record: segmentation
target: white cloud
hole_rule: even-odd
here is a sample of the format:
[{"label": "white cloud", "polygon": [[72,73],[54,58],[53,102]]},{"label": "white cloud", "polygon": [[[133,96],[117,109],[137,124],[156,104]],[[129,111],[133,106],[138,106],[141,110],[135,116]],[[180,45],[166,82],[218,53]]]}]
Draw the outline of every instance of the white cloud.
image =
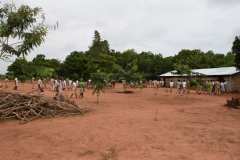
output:
[{"label": "white cloud", "polygon": [[[216,52],[225,53],[230,50],[235,35],[240,34],[240,22],[237,20],[240,13],[240,0],[183,0],[179,1],[173,0],[123,0],[119,1],[107,0],[40,0],[15,0],[19,4],[24,3],[33,6],[39,6],[43,8],[46,14],[48,23],[53,24],[58,20],[60,25],[58,30],[50,32],[45,43],[39,48],[29,55],[30,58],[40,53],[48,55],[47,57],[62,59],[72,51],[77,50],[86,50],[91,43],[93,35],[95,29],[99,30],[104,38],[110,42],[111,48],[118,50],[124,50],[130,48],[134,48],[139,51],[146,50],[152,51],[158,53],[162,53],[164,56],[173,55],[183,48],[188,48],[192,49],[197,48],[205,51],[212,50]],[[7,68],[0,61],[1,72]]]}]

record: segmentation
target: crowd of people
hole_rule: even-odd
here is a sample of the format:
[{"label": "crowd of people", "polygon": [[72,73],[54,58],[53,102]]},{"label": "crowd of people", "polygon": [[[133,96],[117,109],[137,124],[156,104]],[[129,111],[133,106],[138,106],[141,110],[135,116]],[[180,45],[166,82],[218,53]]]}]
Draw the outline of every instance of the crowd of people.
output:
[{"label": "crowd of people", "polygon": [[[64,91],[69,91],[70,93],[69,99],[70,98],[83,98],[84,96],[85,88],[90,86],[91,84],[91,80],[90,80],[86,83],[82,81],[74,81],[69,79],[63,80],[65,79],[40,79],[42,78],[37,79],[37,80],[33,77],[31,81],[33,91],[37,91],[39,95],[40,94],[44,93],[45,90],[49,90],[55,93],[55,97],[60,99],[64,97]],[[0,84],[0,87],[3,88],[8,89],[10,85],[11,82],[11,84],[13,83],[14,85],[13,90],[18,90],[19,88],[19,81],[17,77],[12,81],[10,81],[7,77],[3,82],[3,84]]]},{"label": "crowd of people", "polygon": [[[38,91],[39,94],[43,93],[46,89],[55,92],[55,97],[59,97],[59,98],[63,97],[64,93],[64,91],[69,91],[70,93],[69,98],[76,98],[76,99],[85,97],[84,96],[85,88],[90,88],[92,87],[90,78],[86,83],[82,80],[78,81],[78,80],[74,81],[69,79],[40,79],[42,78],[37,79],[37,80],[33,77],[31,81],[32,85],[32,89]],[[190,89],[193,89],[193,86],[191,86],[190,81],[185,79],[181,80],[180,79],[173,81],[174,80],[166,81],[162,79],[158,80],[154,80],[134,82],[128,83],[124,80],[122,82],[123,87],[130,88],[136,88],[140,86],[144,88],[167,88],[166,91],[170,93],[174,92],[178,95],[182,95],[190,93]],[[195,89],[197,94],[220,95],[230,92],[228,84],[228,81],[207,80],[197,84],[194,88]],[[0,84],[0,87],[7,88],[9,87],[9,79],[6,78],[3,84]],[[14,90],[18,90],[19,86],[19,81],[17,77],[14,80]],[[114,88],[115,88],[116,82],[112,81],[108,83],[107,87]]]},{"label": "crowd of people", "polygon": [[147,81],[145,86],[149,87],[150,88],[167,88],[166,92],[173,93],[174,90],[176,90],[176,94],[182,95],[185,94],[189,93],[191,89],[195,89],[197,94],[220,95],[222,95],[226,93],[229,93],[230,91],[229,83],[226,81],[211,80],[201,81],[201,83],[191,84],[192,83],[188,80],[182,79],[184,80],[177,79],[179,80],[172,81],[174,80],[167,81],[167,82],[162,79],[160,80],[153,80]]}]

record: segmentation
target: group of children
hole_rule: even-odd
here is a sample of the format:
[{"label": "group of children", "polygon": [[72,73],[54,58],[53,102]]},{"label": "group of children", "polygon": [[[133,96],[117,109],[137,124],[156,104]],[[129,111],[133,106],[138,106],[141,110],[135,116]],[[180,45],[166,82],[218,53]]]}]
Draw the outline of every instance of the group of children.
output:
[{"label": "group of children", "polygon": [[173,92],[173,88],[175,88],[176,86],[177,92],[176,93],[180,95],[188,93],[187,87],[188,89],[187,84],[188,84],[186,80],[181,80],[183,81],[178,80],[175,85],[175,82],[171,80],[169,83],[169,90],[168,90],[171,94]]},{"label": "group of children", "polygon": [[[181,95],[189,93],[190,91],[189,89],[191,88],[190,83],[190,81],[186,80],[180,80],[180,79],[176,81],[171,80],[167,82],[162,79],[160,80],[151,80],[147,82],[147,87],[152,88],[162,88],[164,87],[169,89],[165,90],[170,93],[172,93],[174,88],[176,88],[176,94]],[[221,95],[225,93],[229,92],[228,82],[226,81],[220,81],[222,82],[215,80],[209,80],[207,81],[202,81],[202,83],[197,83],[196,88],[196,93],[199,94],[207,93],[209,95]]]},{"label": "group of children", "polygon": [[[84,82],[80,81],[75,81],[68,79],[67,80],[61,79],[53,79],[53,78],[49,80],[49,81],[45,79],[38,79],[37,82],[37,89],[39,92],[40,93],[44,92],[45,89],[49,89],[54,92],[55,92],[55,97],[57,97],[61,99],[64,95],[64,91],[69,91],[71,92],[69,97],[71,98],[75,97],[76,98],[83,98],[84,96],[85,88],[86,86]],[[34,89],[36,83],[35,78],[32,78],[32,89]],[[49,85],[50,85],[50,88],[46,87]]]},{"label": "group of children", "polygon": [[[4,84],[0,84],[1,89],[2,87],[6,89],[10,88],[9,87],[9,82],[10,82],[8,78],[7,78],[4,80]],[[17,76],[14,80],[14,89],[13,87],[14,90],[18,90],[19,86],[19,82]]]},{"label": "group of children", "polygon": [[207,92],[210,95],[221,95],[225,93],[229,92],[228,82],[226,81],[221,81],[223,82],[217,81],[206,81],[206,85],[205,83]]},{"label": "group of children", "polygon": [[[55,92],[56,97],[62,96],[64,95],[64,91],[69,91],[70,93],[70,98],[83,98],[84,96],[85,88],[91,88],[91,80],[88,80],[86,83],[82,81],[75,81],[68,79],[53,79],[53,78],[49,80],[45,79],[38,79],[36,82],[35,78],[32,78],[32,89],[35,89],[36,83],[37,85],[37,90],[39,93],[43,93],[45,89],[49,89]],[[176,88],[176,94],[182,95],[188,93],[189,93],[190,85],[190,81],[184,80],[179,80],[175,81],[171,80],[167,82],[162,79],[160,80],[153,80],[142,82],[138,82],[146,87],[153,88],[159,88],[168,87],[167,92],[168,92],[172,93],[174,88]],[[196,92],[199,94],[206,93],[209,95],[220,95],[228,92],[229,90],[228,84],[226,80],[221,82],[216,80],[207,80],[209,81],[204,81],[200,84],[199,82],[196,87]],[[14,90],[18,90],[19,86],[19,82],[17,76],[14,80]],[[3,85],[1,84],[0,86],[6,88],[10,87],[9,86],[9,80],[6,78]],[[111,81],[110,85],[113,89],[115,86],[115,81]],[[126,85],[127,84],[124,80],[121,84]],[[50,85],[50,88],[46,87]]]},{"label": "group of children", "polygon": [[[197,84],[196,89],[196,93],[198,94],[202,94],[207,93],[209,95],[221,95],[228,92],[229,90],[228,84],[227,81],[222,81],[222,82],[215,80],[216,81],[212,80],[213,81],[208,80],[210,81],[204,81],[200,84]],[[173,88],[176,88],[177,90],[177,94],[184,94],[189,93],[190,86],[190,82],[185,80],[177,80],[177,82],[174,82],[172,79],[169,83],[169,92],[173,93],[172,92]]]}]

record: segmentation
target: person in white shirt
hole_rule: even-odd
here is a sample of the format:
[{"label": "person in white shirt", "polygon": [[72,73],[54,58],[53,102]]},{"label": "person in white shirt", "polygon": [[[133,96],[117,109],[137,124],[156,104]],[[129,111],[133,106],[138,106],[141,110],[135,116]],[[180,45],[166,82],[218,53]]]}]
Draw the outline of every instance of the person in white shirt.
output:
[{"label": "person in white shirt", "polygon": [[40,92],[44,92],[43,87],[43,83],[41,79],[39,79],[37,83],[39,92],[42,93]]},{"label": "person in white shirt", "polygon": [[224,82],[220,82],[221,94],[224,94],[226,91],[225,87],[225,83]]},{"label": "person in white shirt", "polygon": [[161,86],[163,89],[164,85],[164,80],[161,80]]},{"label": "person in white shirt", "polygon": [[57,91],[59,86],[59,84],[58,80],[54,80],[54,91],[58,92]]},{"label": "person in white shirt", "polygon": [[15,83],[14,90],[18,90],[19,82],[17,77],[14,79]]},{"label": "person in white shirt", "polygon": [[182,86],[182,84],[180,80],[178,80],[177,83],[177,94],[181,94]]},{"label": "person in white shirt", "polygon": [[174,82],[172,80],[169,82],[170,92],[171,94],[172,92],[173,87],[174,89]]},{"label": "person in white shirt", "polygon": [[50,83],[52,90],[53,91],[54,91],[55,85],[54,84],[55,80],[52,78],[50,79]]},{"label": "person in white shirt", "polygon": [[187,90],[187,83],[184,79],[182,82],[182,89],[183,89],[182,93],[185,94]]},{"label": "person in white shirt", "polygon": [[70,97],[71,99],[74,95],[76,99],[77,97],[78,99],[77,92],[77,86],[76,82],[73,82],[72,85],[72,95],[71,93]]},{"label": "person in white shirt", "polygon": [[62,83],[63,90],[65,90],[67,88],[67,84],[66,80],[63,80]]}]

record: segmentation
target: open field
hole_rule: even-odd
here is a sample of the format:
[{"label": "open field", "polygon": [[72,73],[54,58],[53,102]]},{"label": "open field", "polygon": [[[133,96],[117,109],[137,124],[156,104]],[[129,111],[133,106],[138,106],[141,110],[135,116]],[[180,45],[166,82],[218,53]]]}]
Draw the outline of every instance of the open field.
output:
[{"label": "open field", "polygon": [[[100,97],[100,104],[96,105],[96,97],[92,95],[90,90],[87,91],[84,99],[76,101],[80,104],[88,107],[93,110],[84,116],[37,120],[21,126],[17,121],[5,122],[0,123],[0,159],[3,160],[107,160],[113,159],[126,160],[240,160],[240,111],[227,109],[223,106],[226,102],[227,96],[220,96],[222,97],[191,94],[183,96],[167,93],[165,89],[133,89],[135,94],[120,94],[115,92],[122,90],[120,85],[116,89],[108,90]],[[27,92],[31,91],[31,84],[25,84],[20,89],[21,92]],[[52,92],[46,91],[44,95],[53,96]]]}]

